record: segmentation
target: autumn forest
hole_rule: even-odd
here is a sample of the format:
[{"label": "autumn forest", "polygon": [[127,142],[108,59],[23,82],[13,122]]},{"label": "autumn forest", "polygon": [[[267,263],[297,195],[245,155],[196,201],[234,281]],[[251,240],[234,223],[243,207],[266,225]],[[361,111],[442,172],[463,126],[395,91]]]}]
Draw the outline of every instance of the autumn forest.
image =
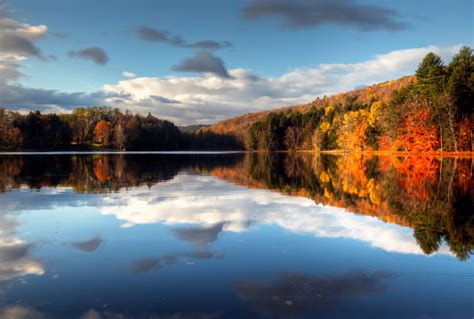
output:
[{"label": "autumn forest", "polygon": [[472,152],[473,144],[474,56],[472,49],[464,46],[446,66],[438,55],[430,52],[420,63],[415,76],[387,82],[356,91],[331,97],[319,98],[304,108],[291,107],[281,111],[273,111],[244,126],[232,126],[232,118],[225,123],[227,131],[218,130],[219,123],[209,128],[199,128],[190,132],[181,131],[174,123],[150,115],[145,116],[109,107],[80,107],[67,114],[42,114],[38,111],[26,114],[0,109],[0,150],[224,150],[240,149],[257,150],[303,150],[359,152],[372,151],[424,153],[447,152]]}]

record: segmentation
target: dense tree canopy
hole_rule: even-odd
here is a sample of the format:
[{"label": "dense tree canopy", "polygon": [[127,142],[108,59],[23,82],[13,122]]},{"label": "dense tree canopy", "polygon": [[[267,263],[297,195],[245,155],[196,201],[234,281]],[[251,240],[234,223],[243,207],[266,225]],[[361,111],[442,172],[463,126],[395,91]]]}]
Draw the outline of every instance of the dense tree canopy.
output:
[{"label": "dense tree canopy", "polygon": [[117,109],[105,107],[92,107],[90,108],[76,108],[69,114],[42,114],[38,112],[31,112],[25,115],[3,109],[0,109],[0,149],[7,150],[77,150],[100,149],[133,150],[152,150],[231,149],[237,149],[242,148],[237,141],[231,136],[209,132],[183,133],[179,128],[169,121],[158,119],[150,114],[143,116],[128,112],[123,113]]},{"label": "dense tree canopy", "polygon": [[[315,101],[319,108],[313,106],[309,111],[302,113],[292,110],[270,113],[262,120],[257,121],[251,126],[248,145],[252,149],[278,150],[301,149],[332,150],[342,150],[350,152],[359,152],[369,150],[404,151],[406,152],[473,151],[474,58],[473,51],[467,47],[463,47],[453,58],[450,64],[445,66],[440,57],[430,52],[421,62],[416,72],[416,81],[405,87],[394,91],[389,98],[375,95],[370,96],[372,90],[366,90],[370,97],[360,98],[361,93],[346,96],[345,100],[329,99],[327,105],[321,105],[320,100]],[[302,130],[301,138],[295,138],[296,127]],[[378,86],[387,85],[383,83]]]}]

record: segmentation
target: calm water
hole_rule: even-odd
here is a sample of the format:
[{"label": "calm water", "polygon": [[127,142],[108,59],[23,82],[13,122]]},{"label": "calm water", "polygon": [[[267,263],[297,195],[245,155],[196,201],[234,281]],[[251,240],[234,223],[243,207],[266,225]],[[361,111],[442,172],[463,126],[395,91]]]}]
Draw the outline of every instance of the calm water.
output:
[{"label": "calm water", "polygon": [[398,158],[376,157],[372,158],[273,154],[178,154],[90,155],[0,155],[0,318],[327,318],[474,318],[474,267],[471,255],[474,248],[473,164],[471,159]]}]

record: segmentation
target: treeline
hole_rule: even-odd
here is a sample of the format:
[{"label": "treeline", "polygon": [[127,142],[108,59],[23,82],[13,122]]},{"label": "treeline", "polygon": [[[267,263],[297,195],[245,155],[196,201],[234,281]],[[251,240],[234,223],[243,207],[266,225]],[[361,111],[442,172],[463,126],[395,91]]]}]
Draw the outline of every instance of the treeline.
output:
[{"label": "treeline", "polygon": [[395,90],[389,99],[383,99],[375,95],[370,98],[359,99],[357,95],[348,95],[343,102],[331,100],[322,108],[321,98],[314,102],[314,106],[308,112],[304,113],[293,110],[269,113],[265,119],[255,122],[250,128],[247,144],[250,149],[271,150],[341,150],[358,152],[372,150],[416,152],[422,153],[441,151],[455,152],[473,151],[473,134],[474,72],[474,52],[468,47],[462,47],[446,67],[441,58],[433,53],[429,53],[420,64],[416,72],[416,81],[399,90]]},{"label": "treeline", "polygon": [[0,108],[0,150],[66,150],[70,149],[83,150],[100,148],[105,149],[136,151],[171,150],[228,150],[241,148],[240,144],[232,136],[207,132],[183,132],[171,122],[159,119],[150,114],[144,116],[127,111],[123,113],[119,109],[106,107],[96,107],[74,109],[71,114],[42,114],[38,111],[24,115]]}]

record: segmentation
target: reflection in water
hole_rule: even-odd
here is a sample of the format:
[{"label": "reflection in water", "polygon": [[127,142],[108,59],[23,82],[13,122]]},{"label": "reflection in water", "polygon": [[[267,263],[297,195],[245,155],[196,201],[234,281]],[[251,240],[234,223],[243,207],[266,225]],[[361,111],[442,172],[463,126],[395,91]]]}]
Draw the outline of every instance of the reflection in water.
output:
[{"label": "reflection in water", "polygon": [[46,319],[46,316],[32,307],[20,306],[14,305],[16,306],[9,306],[2,308],[0,308],[0,318],[5,319]]},{"label": "reflection in water", "polygon": [[44,274],[44,269],[42,264],[36,259],[30,256],[33,246],[15,237],[15,232],[18,224],[10,220],[0,210],[0,295],[10,281],[16,278],[28,275],[40,275]]},{"label": "reflection in water", "polygon": [[[197,226],[174,229],[174,233],[181,239],[192,243],[193,247],[204,247],[215,239],[222,231],[240,233],[251,230],[258,224],[276,225],[295,233],[310,234],[316,237],[337,238],[344,237],[369,243],[371,246],[381,248],[387,251],[414,254],[423,254],[408,228],[382,222],[376,218],[349,214],[340,208],[316,206],[312,200],[304,198],[284,196],[275,192],[261,191],[247,192],[244,188],[236,187],[215,179],[184,175],[176,178],[173,182],[157,185],[152,193],[139,189],[132,190],[125,194],[112,194],[105,198],[101,210],[102,214],[114,216],[127,226],[165,223],[170,225],[181,224],[191,224]],[[180,189],[178,185],[195,185],[200,184],[192,191]],[[444,253],[448,250],[442,248],[440,252]]]},{"label": "reflection in water", "polygon": [[190,170],[204,172],[217,167],[226,167],[233,166],[242,158],[243,154],[223,155],[215,155],[203,154],[195,156],[184,156],[169,154],[165,156],[153,155],[103,155],[45,156],[0,156],[0,191],[4,191],[22,186],[27,186],[32,189],[40,189],[45,186],[52,187],[63,186],[72,187],[76,193],[104,193],[117,191],[121,189],[143,185],[151,186],[157,183],[170,180],[182,170]]},{"label": "reflection in water", "polygon": [[[143,185],[151,186],[164,181],[170,181],[181,171],[210,174],[227,181],[248,187],[275,190],[285,194],[308,197],[318,204],[344,208],[351,212],[378,217],[384,221],[414,228],[413,236],[424,253],[430,254],[441,249],[443,240],[447,242],[451,251],[462,260],[467,259],[474,248],[474,215],[472,211],[474,194],[473,163],[471,158],[390,157],[327,156],[268,154],[236,154],[202,155],[195,156],[163,155],[145,155],[43,156],[0,156],[0,188],[4,191],[22,186],[38,189],[44,186],[72,187],[78,193],[106,193]],[[204,208],[208,209],[207,219],[195,221],[215,228],[205,230],[177,230],[178,237],[193,239],[198,246],[200,235],[204,241],[215,232],[219,233],[223,229],[247,228],[253,221],[253,217],[239,218],[240,213],[234,208],[234,213],[219,216],[222,211],[230,212],[225,207],[229,202],[236,201],[237,193],[227,194],[228,198],[216,197],[214,203],[208,197],[204,203],[199,201],[199,192],[184,201],[180,197],[155,198],[133,195],[123,199],[111,197],[104,199],[119,204],[104,209],[104,213],[112,213],[122,220],[127,220],[123,227],[164,220],[170,223],[183,222],[192,222],[193,215],[183,221],[175,217],[177,212]],[[292,220],[285,223],[301,220],[315,223],[302,216],[291,216]],[[185,196],[194,190],[180,191],[180,196]],[[229,218],[235,221],[230,225],[225,225]],[[209,207],[214,205],[214,212],[209,212]],[[204,177],[196,183],[207,181]],[[262,220],[261,215],[254,218]],[[238,218],[240,225],[235,223]]]},{"label": "reflection in water", "polygon": [[88,240],[80,242],[74,242],[70,243],[71,247],[84,252],[93,252],[98,249],[101,244],[103,243],[103,239],[99,236],[98,236]]},{"label": "reflection in water", "polygon": [[373,157],[365,158],[354,156],[280,156],[276,154],[250,156],[240,163],[241,167],[228,171],[220,172],[219,176],[231,176],[242,184],[253,187],[273,189],[288,194],[309,197],[317,203],[344,208],[352,212],[378,217],[385,221],[395,223],[413,228],[415,238],[424,252],[430,254],[438,250],[443,239],[449,244],[450,250],[462,260],[467,259],[474,248],[474,214],[472,209],[474,194],[473,159],[408,157],[404,158],[386,157]]},{"label": "reflection in water", "polygon": [[372,318],[387,317],[462,318],[474,311],[469,303],[474,275],[469,257],[474,247],[474,236],[472,159],[455,159],[294,155],[253,153],[249,154],[185,155],[0,156],[0,318],[344,318],[349,317]]},{"label": "reflection in water", "polygon": [[201,250],[207,249],[208,244],[213,242],[217,240],[218,235],[222,232],[225,224],[223,221],[214,225],[204,228],[192,227],[175,229],[174,231],[181,240],[187,241],[193,244],[196,249]]},{"label": "reflection in water", "polygon": [[143,273],[153,271],[161,268],[166,265],[171,265],[176,263],[181,260],[207,260],[215,258],[222,258],[223,254],[215,252],[207,251],[192,251],[194,252],[175,253],[167,255],[162,257],[150,258],[146,258],[136,261],[130,268],[131,273]]},{"label": "reflection in water", "polygon": [[94,309],[90,309],[90,310],[83,314],[79,319],[132,319],[136,318],[143,319],[216,319],[223,318],[220,314],[212,313],[194,313],[190,314],[180,313],[171,314],[167,315],[151,314],[145,316],[135,317],[128,316],[124,314],[117,313],[113,313],[109,311],[99,311]]},{"label": "reflection in water", "polygon": [[354,297],[365,297],[369,295],[383,292],[386,288],[385,281],[396,276],[395,274],[386,272],[367,273],[351,273],[340,276],[324,277],[315,277],[302,273],[288,273],[282,275],[271,283],[266,283],[250,281],[243,281],[239,282],[235,285],[235,289],[240,298],[251,305],[252,308],[265,317],[276,318],[297,318],[308,314],[313,316],[334,311],[340,301],[345,298]]},{"label": "reflection in water", "polygon": [[27,275],[40,275],[44,274],[44,270],[42,264],[35,259],[29,256],[32,248],[32,245],[18,242],[0,246],[0,293],[3,285],[15,278]]}]

